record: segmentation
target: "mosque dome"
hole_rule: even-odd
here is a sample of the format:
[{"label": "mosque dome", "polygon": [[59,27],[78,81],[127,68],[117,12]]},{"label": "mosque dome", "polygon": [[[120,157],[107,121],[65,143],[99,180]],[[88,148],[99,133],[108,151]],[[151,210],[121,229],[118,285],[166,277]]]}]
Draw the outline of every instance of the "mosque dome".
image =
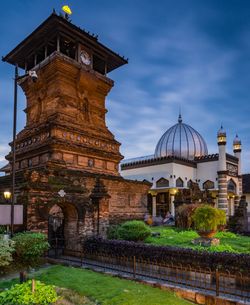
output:
[{"label": "mosque dome", "polygon": [[194,129],[190,126],[183,123],[181,115],[179,115],[178,123],[170,128],[163,134],[158,143],[155,150],[155,158],[171,156],[180,157],[186,159],[192,160],[196,157],[207,155],[208,151],[206,143],[202,136]]}]

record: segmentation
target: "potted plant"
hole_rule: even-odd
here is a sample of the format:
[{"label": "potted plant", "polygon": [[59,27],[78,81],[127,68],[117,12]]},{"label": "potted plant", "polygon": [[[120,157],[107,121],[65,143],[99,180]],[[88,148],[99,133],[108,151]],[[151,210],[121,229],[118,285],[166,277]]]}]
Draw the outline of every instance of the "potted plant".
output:
[{"label": "potted plant", "polygon": [[198,207],[195,211],[193,215],[193,219],[195,226],[196,229],[199,235],[204,238],[211,238],[216,234],[218,226],[221,225],[225,225],[226,223],[226,215],[224,211],[220,210],[209,205],[205,205]]}]

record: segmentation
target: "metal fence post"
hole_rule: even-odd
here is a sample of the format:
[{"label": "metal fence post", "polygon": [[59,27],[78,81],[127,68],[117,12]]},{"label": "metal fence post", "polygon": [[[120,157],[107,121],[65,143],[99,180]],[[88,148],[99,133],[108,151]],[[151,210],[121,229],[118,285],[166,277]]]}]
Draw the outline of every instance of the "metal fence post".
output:
[{"label": "metal fence post", "polygon": [[137,257],[133,256],[133,277],[136,278],[136,258]]},{"label": "metal fence post", "polygon": [[219,281],[220,275],[218,269],[216,269],[216,274],[215,272],[216,278],[216,296],[219,296],[220,285]]}]

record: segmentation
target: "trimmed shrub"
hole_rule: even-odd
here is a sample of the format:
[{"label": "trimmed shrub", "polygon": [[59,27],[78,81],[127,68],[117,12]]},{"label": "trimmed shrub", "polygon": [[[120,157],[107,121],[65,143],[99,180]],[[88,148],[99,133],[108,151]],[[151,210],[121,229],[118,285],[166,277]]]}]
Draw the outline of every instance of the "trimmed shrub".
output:
[{"label": "trimmed shrub", "polygon": [[120,225],[112,225],[108,227],[107,233],[107,237],[108,239],[112,239],[114,240],[119,239],[118,228],[119,230]]},{"label": "trimmed shrub", "polygon": [[226,215],[224,211],[213,207],[209,205],[204,205],[202,206],[197,208],[194,213],[192,217],[194,221],[195,227],[197,230],[202,231],[216,231],[219,224],[220,225],[225,225],[226,223]]},{"label": "trimmed shrub", "polygon": [[132,221],[128,221],[120,225],[117,230],[117,234],[119,239],[121,239],[131,241],[142,241],[144,240],[151,235],[151,231],[143,221],[133,220]]},{"label": "trimmed shrub", "polygon": [[40,258],[44,253],[44,252],[48,250],[49,246],[46,235],[41,233],[23,232],[25,233],[20,233],[16,234],[13,238],[13,240],[15,243],[15,253],[17,257],[17,259],[21,261],[23,264],[30,265],[34,265],[38,264]]},{"label": "trimmed shrub", "polygon": [[167,246],[158,246],[147,244],[118,240],[105,240],[98,238],[93,238],[85,241],[83,246],[86,254],[93,254],[95,255],[99,253],[103,255],[132,258],[134,256],[138,259],[147,260],[161,264],[167,263],[176,265],[181,264],[184,266],[192,266],[195,268],[211,268],[211,270],[228,270],[233,273],[241,271],[240,272],[248,274],[250,269],[250,254],[242,254],[223,252],[218,253],[216,252],[209,252],[205,250],[197,250],[186,248]]},{"label": "trimmed shrub", "polygon": [[35,281],[35,290],[32,294],[32,282],[31,280],[27,282],[22,284],[16,284],[10,289],[0,293],[0,305],[12,304],[19,305],[48,305],[53,303],[58,300],[57,294],[53,286],[44,284],[39,281]]},{"label": "trimmed shrub", "polygon": [[15,249],[14,248],[14,242],[11,240],[5,240],[0,237],[0,267],[4,267],[9,265],[12,261],[12,253],[13,253]]}]

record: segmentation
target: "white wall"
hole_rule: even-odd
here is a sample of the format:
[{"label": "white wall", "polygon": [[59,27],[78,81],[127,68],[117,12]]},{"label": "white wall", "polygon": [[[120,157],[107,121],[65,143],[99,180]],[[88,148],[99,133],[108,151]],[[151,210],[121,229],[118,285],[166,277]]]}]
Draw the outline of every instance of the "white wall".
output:
[{"label": "white wall", "polygon": [[[190,179],[194,181],[196,176],[196,168],[174,163],[167,163],[163,164],[131,169],[121,170],[120,172],[123,177],[128,179],[137,180],[141,181],[145,179],[154,184],[153,185],[152,188],[156,188],[156,183],[160,178],[164,178],[169,180],[169,187],[175,187],[176,185],[175,181],[180,177],[184,182],[185,187]],[[172,175],[172,178],[169,177]],[[173,177],[175,174],[175,178]]]},{"label": "white wall", "polygon": [[218,188],[218,181],[216,181],[218,168],[219,164],[219,161],[211,161],[207,162],[197,163],[197,177],[196,179],[200,180],[199,185],[202,190],[203,186],[203,183],[209,180],[213,181],[215,185],[215,188]]},{"label": "white wall", "polygon": [[170,175],[172,175],[173,165],[172,163],[166,163],[168,164],[163,164],[144,167],[131,169],[121,170],[120,171],[121,175],[125,178],[135,180],[142,181],[145,179],[152,183],[153,183],[152,189],[156,187],[155,186],[156,181],[163,177],[164,178],[170,180]]}]

